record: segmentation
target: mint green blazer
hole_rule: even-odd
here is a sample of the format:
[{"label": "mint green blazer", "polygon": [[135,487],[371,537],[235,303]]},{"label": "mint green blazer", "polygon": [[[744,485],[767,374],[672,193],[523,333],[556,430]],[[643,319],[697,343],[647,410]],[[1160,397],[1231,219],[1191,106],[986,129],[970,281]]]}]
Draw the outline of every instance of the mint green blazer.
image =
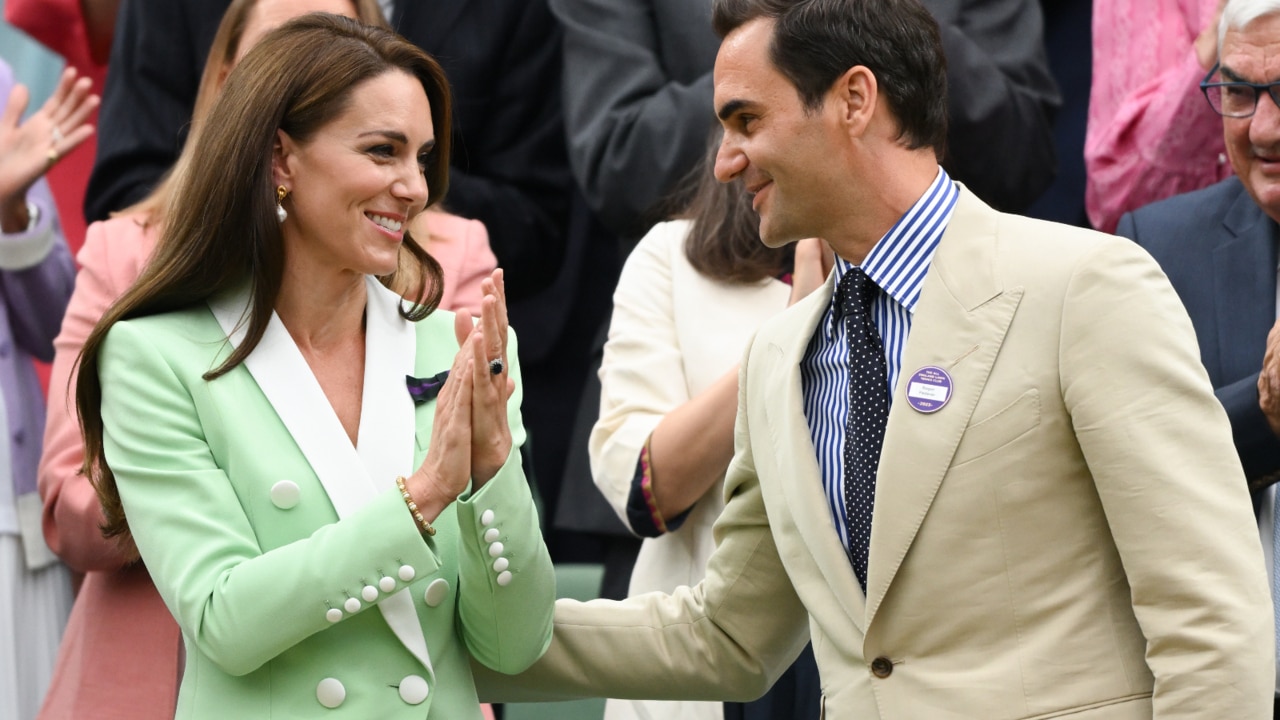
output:
[{"label": "mint green blazer", "polygon": [[[394,483],[396,476],[409,474],[420,464],[430,443],[435,401],[414,407],[405,384],[405,374],[427,377],[448,368],[457,349],[450,313],[439,311],[419,323],[407,323],[396,312],[397,297],[370,278],[368,288],[365,382],[357,448],[352,446],[304,359],[276,316],[247,362],[212,382],[202,379],[242,338],[246,294],[233,293],[187,309],[118,323],[108,335],[100,363],[105,448],[138,549],[165,602],[182,628],[187,653],[176,718],[481,718],[469,661],[507,673],[524,669],[542,655],[550,641],[555,578],[516,449],[496,476],[479,491],[465,493],[435,521],[438,534],[424,542]],[[524,442],[514,341],[508,351],[517,388],[509,409],[515,448]]]}]

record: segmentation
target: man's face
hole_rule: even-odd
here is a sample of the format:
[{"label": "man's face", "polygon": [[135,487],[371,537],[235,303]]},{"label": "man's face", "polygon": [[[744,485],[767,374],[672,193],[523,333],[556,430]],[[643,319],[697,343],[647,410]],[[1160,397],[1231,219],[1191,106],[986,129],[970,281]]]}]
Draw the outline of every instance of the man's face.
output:
[{"label": "man's face", "polygon": [[742,26],[725,37],[718,54],[714,72],[714,107],[724,127],[724,137],[716,159],[715,174],[722,183],[741,177],[760,218],[759,234],[766,245],[777,247],[802,238],[822,236],[833,212],[849,212],[836,199],[839,187],[852,181],[842,170],[839,124],[834,122],[833,101],[807,113],[795,86],[777,70],[768,56],[774,23],[760,18]]},{"label": "man's face", "polygon": [[[1271,218],[1280,220],[1280,110],[1266,92],[1259,96],[1254,115],[1248,118],[1223,118],[1225,143],[1232,166],[1253,199]],[[1280,80],[1280,15],[1274,14],[1254,20],[1240,30],[1228,29],[1220,50],[1221,70],[1224,80],[1264,83]]]}]

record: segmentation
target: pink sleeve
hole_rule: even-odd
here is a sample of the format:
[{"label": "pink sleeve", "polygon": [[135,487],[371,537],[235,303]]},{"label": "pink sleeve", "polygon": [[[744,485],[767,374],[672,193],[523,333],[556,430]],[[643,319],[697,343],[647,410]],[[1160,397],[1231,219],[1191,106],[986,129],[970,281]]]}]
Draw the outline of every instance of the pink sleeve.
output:
[{"label": "pink sleeve", "polygon": [[497,266],[497,259],[490,247],[486,228],[480,221],[465,221],[465,231],[453,241],[459,243],[460,262],[456,265],[456,277],[446,277],[446,282],[454,285],[450,306],[447,310],[467,310],[474,316],[479,317],[483,297],[480,287],[481,281],[488,277]]},{"label": "pink sleeve", "polygon": [[1208,186],[1230,174],[1230,167],[1224,161],[1225,148],[1220,117],[1212,111],[1198,87],[1204,72],[1191,51],[1184,61],[1136,91],[1129,97],[1109,124],[1087,137],[1085,155],[1088,180],[1086,191],[1086,208],[1095,227],[1111,233],[1123,214],[1155,201]]},{"label": "pink sleeve", "polygon": [[[85,243],[78,256],[81,267],[59,335],[54,341],[55,355],[51,371],[48,399],[48,415],[38,476],[38,488],[43,501],[43,532],[49,547],[70,567],[79,572],[117,570],[125,565],[127,557],[113,542],[103,537],[100,530],[103,516],[95,491],[87,478],[80,473],[84,450],[74,405],[74,364],[85,341],[100,317],[132,278],[112,277],[121,274],[120,258],[145,251],[134,247],[140,244],[138,235],[126,234],[111,238],[103,222],[89,225]],[[126,274],[136,275],[136,263],[131,263]]]}]

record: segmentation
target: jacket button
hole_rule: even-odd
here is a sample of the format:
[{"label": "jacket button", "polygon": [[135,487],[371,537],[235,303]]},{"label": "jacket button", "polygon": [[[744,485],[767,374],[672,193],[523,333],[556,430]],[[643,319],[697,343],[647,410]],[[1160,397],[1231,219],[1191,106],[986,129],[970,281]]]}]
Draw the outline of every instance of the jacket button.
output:
[{"label": "jacket button", "polygon": [[882,656],[874,659],[871,664],[872,673],[879,678],[887,678],[893,673],[893,663],[887,658]]},{"label": "jacket button", "polygon": [[330,709],[335,709],[342,705],[346,697],[346,692],[343,683],[335,678],[330,677],[322,680],[317,686],[316,693],[318,702],[323,706]]}]

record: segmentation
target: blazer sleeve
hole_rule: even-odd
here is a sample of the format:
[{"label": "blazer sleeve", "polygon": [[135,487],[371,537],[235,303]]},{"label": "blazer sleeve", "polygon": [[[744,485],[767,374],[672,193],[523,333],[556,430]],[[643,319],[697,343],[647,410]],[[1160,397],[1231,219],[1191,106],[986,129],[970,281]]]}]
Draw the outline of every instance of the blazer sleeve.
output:
[{"label": "blazer sleeve", "polygon": [[476,683],[483,701],[522,701],[585,697],[749,701],[763,694],[799,654],[809,639],[807,614],[789,579],[770,530],[760,483],[754,467],[747,413],[748,361],[744,359],[740,373],[739,409],[735,431],[735,456],[728,469],[725,482],[726,505],[714,528],[717,544],[704,579],[695,587],[682,586],[670,595],[650,593],[620,601],[557,601],[554,637],[547,653],[528,671],[513,678],[479,670]]},{"label": "blazer sleeve", "polygon": [[[521,416],[522,386],[515,335],[511,331],[508,344],[509,375],[517,387],[507,403],[513,443],[510,456],[497,475],[476,492],[462,495],[457,503],[461,556],[460,561],[459,628],[474,660],[500,673],[516,673],[526,669],[545,652],[552,638],[555,579],[554,568],[544,541],[529,484],[522,469],[520,448],[527,439]],[[510,571],[520,576],[520,592],[503,591],[491,552],[494,542],[502,543],[502,555],[511,559]],[[484,535],[496,528],[498,537],[492,541]],[[486,523],[486,512],[493,510],[492,524]]]},{"label": "blazer sleeve", "polygon": [[[85,243],[78,256],[82,266],[58,336],[54,342],[55,353],[49,382],[48,415],[38,473],[38,487],[43,503],[43,533],[49,548],[76,572],[115,571],[127,565],[131,558],[117,543],[103,537],[100,529],[105,520],[92,483],[80,471],[85,456],[73,394],[76,361],[85,341],[95,325],[121,291],[112,278],[111,244],[104,223],[93,223],[88,228]],[[118,237],[114,243],[117,250],[126,250],[130,238]]]},{"label": "blazer sleeve", "polygon": [[[683,83],[670,75],[663,53],[678,52],[681,39],[688,34],[706,38],[709,60],[718,41],[709,27],[677,28],[657,27],[652,0],[552,0],[551,8],[564,27],[564,101],[571,167],[589,205],[612,231],[627,239],[640,237],[661,218],[663,201],[702,160],[713,124],[711,63],[698,78]],[[704,13],[689,11],[690,16],[700,17]]]},{"label": "blazer sleeve", "polygon": [[[123,321],[110,330],[100,360],[104,445],[137,546],[166,605],[199,651],[231,675],[248,674],[299,642],[331,625],[322,613],[298,613],[297,607],[324,607],[345,591],[354,597],[360,592],[350,579],[364,577],[371,568],[411,565],[422,578],[441,568],[440,538],[423,539],[395,487],[376,496],[368,504],[338,521],[318,528],[309,537],[263,552],[252,524],[224,470],[215,463],[186,376],[200,377],[199,372],[172,362],[144,325]],[[521,667],[539,655],[548,635],[553,582],[550,562],[535,526],[531,499],[518,493],[518,461],[511,459],[485,492],[460,498],[459,519],[460,584],[471,594],[503,595],[497,599],[467,599],[460,611],[464,638],[481,661],[508,669]],[[528,573],[536,594],[499,593],[482,531],[484,509],[512,519],[498,530],[519,531],[507,553],[512,569]],[[482,510],[481,495],[492,504]]]},{"label": "blazer sleeve", "polygon": [[[1052,182],[1057,172],[1051,122],[1061,100],[1050,70],[1043,41],[1043,18],[1039,3],[1020,0],[996,0],[992,2],[958,2],[951,0],[925,0],[924,5],[929,8],[939,23],[946,60],[949,103],[948,154],[944,163],[950,173],[990,205],[1006,211],[1020,211],[1033,203]],[[992,148],[998,147],[1004,162],[993,162]]]},{"label": "blazer sleeve", "polygon": [[[1218,383],[1214,388],[1215,395],[1225,410],[1231,426],[1233,441],[1247,479],[1252,483],[1280,470],[1280,439],[1272,430],[1260,406],[1257,385],[1259,372],[1254,372],[1244,377]],[[1140,246],[1146,247],[1140,226],[1147,227],[1138,220],[1143,213],[1127,213],[1120,218],[1116,231],[1117,235],[1130,239]],[[1260,372],[1262,362],[1260,357],[1257,364]],[[1159,234],[1161,229],[1156,228],[1154,233]]]},{"label": "blazer sleeve", "polygon": [[626,262],[614,295],[614,308],[600,371],[601,389],[600,413],[589,438],[589,454],[594,482],[623,522],[629,525],[627,507],[642,447],[664,416],[690,399],[683,358],[676,333],[672,289],[671,253],[679,252],[688,223],[674,222],[657,225],[637,246]]},{"label": "blazer sleeve", "polygon": [[1212,396],[1187,313],[1159,267],[1146,253],[1126,242],[1104,242],[1077,262],[1065,293],[1059,347],[1062,396],[1094,483],[1131,589],[1133,610],[1146,638],[1146,660],[1156,682],[1152,704],[1155,718],[1194,718],[1208,706],[1223,717],[1263,717],[1270,712],[1274,690],[1274,634],[1270,594],[1251,505],[1221,404]]}]

